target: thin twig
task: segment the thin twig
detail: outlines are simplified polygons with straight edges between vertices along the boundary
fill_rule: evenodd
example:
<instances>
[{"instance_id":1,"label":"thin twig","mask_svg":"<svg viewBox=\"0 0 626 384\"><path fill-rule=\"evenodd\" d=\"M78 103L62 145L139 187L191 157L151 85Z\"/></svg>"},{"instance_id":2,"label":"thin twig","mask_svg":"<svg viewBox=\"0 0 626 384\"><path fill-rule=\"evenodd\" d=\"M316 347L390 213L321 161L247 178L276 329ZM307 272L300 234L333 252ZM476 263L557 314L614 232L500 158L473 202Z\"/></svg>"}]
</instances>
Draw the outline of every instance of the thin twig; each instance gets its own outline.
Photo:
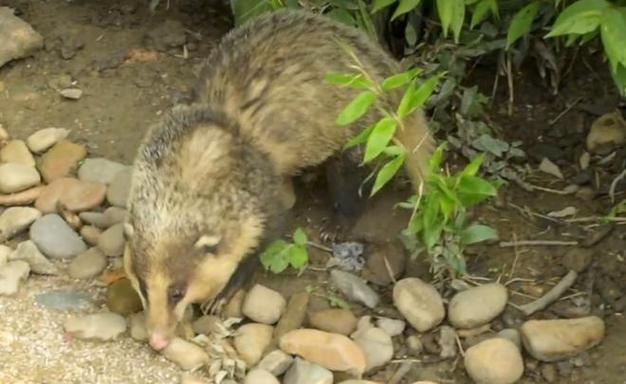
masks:
<instances>
[{"instance_id":1,"label":"thin twig","mask_svg":"<svg viewBox=\"0 0 626 384\"><path fill-rule=\"evenodd\" d=\"M525 315L529 316L545 308L560 298L574 283L578 275L576 271L570 270L561 280L557 285L556 285L542 297L530 303L520 306L519 308Z\"/></svg>"},{"instance_id":2,"label":"thin twig","mask_svg":"<svg viewBox=\"0 0 626 384\"><path fill-rule=\"evenodd\" d=\"M411 368L412 364L412 362L405 361L400 364L400 365L396 371L391 377L388 381L388 384L396 384L400 382L409 372Z\"/></svg>"},{"instance_id":3,"label":"thin twig","mask_svg":"<svg viewBox=\"0 0 626 384\"><path fill-rule=\"evenodd\" d=\"M507 242L500 242L499 245L501 247L514 247L518 245L523 246L573 246L578 245L578 241L569 241L547 240L519 240L521 241Z\"/></svg>"},{"instance_id":4,"label":"thin twig","mask_svg":"<svg viewBox=\"0 0 626 384\"><path fill-rule=\"evenodd\" d=\"M612 203L616 202L615 201L615 197L614 199L615 193L615 189L618 183L626 177L626 169L624 169L612 182L610 186L609 193L610 198Z\"/></svg>"},{"instance_id":5,"label":"thin twig","mask_svg":"<svg viewBox=\"0 0 626 384\"><path fill-rule=\"evenodd\" d=\"M574 107L577 104L582 100L582 97L578 97L560 113L553 119L549 121L549 125L552 126Z\"/></svg>"},{"instance_id":6,"label":"thin twig","mask_svg":"<svg viewBox=\"0 0 626 384\"><path fill-rule=\"evenodd\" d=\"M514 97L514 85L512 72L511 59L510 54L507 54L506 59L506 70L509 92L508 115L511 116L513 111Z\"/></svg>"},{"instance_id":7,"label":"thin twig","mask_svg":"<svg viewBox=\"0 0 626 384\"><path fill-rule=\"evenodd\" d=\"M312 247L328 253L333 253L333 252L332 248L327 247L323 245L311 241L307 241L307 245L311 246Z\"/></svg>"}]
</instances>

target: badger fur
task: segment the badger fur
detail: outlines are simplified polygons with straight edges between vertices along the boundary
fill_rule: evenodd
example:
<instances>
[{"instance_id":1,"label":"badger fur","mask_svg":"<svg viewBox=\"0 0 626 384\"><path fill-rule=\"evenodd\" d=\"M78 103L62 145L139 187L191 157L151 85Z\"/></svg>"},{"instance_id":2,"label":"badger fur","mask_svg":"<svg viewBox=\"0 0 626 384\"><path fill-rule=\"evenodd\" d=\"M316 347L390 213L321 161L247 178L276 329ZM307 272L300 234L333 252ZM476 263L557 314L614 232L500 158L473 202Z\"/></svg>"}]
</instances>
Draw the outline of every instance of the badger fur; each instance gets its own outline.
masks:
<instances>
[{"instance_id":1,"label":"badger fur","mask_svg":"<svg viewBox=\"0 0 626 384\"><path fill-rule=\"evenodd\" d=\"M360 91L329 84L324 78L330 72L352 72L353 59L337 44L338 39L351 48L367 71L378 81L401 71L400 65L362 32L306 11L283 10L261 16L227 34L209 56L200 75L194 104L176 107L147 133L136 158L129 201L129 217L125 227L127 242L124 256L126 272L142 299L146 312L150 344L157 350L164 348L174 335L176 326L189 304L213 298L222 290L243 260L261 249L265 242L272 239L274 228L280 215L290 204L285 202L284 185L303 168L319 165L341 150L348 140L381 117L375 110L348 127L338 127L335 121L340 112ZM416 112L406 122L405 130L398 130L396 137L408 150L406 172L416 187L422 179L433 145L422 112ZM397 91L381 102L393 106L398 105L402 92Z\"/></svg>"}]
</instances>

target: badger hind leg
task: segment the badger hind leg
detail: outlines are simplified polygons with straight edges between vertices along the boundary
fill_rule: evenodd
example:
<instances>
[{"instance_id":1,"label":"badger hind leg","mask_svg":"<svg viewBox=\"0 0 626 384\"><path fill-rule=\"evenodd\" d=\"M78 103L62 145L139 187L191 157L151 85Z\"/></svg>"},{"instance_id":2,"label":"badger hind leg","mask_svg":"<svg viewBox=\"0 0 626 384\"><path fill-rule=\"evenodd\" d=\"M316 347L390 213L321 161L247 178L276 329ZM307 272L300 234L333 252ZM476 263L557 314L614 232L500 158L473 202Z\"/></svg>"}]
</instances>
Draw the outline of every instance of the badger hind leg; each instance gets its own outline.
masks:
<instances>
[{"instance_id":1,"label":"badger hind leg","mask_svg":"<svg viewBox=\"0 0 626 384\"><path fill-rule=\"evenodd\" d=\"M239 290L245 288L253 279L256 269L260 264L258 255L256 253L246 257L239 265L227 283L217 296L203 305L201 310L206 314L217 315L221 312L223 308L233 297Z\"/></svg>"},{"instance_id":2,"label":"badger hind leg","mask_svg":"<svg viewBox=\"0 0 626 384\"><path fill-rule=\"evenodd\" d=\"M367 180L368 168L359 166L361 154L357 149L351 149L337 154L326 161L325 169L328 192L333 212L331 216L320 230L321 241L332 242L344 240L347 233L352 227L357 219L366 208L368 197L372 187L372 180Z\"/></svg>"}]
</instances>

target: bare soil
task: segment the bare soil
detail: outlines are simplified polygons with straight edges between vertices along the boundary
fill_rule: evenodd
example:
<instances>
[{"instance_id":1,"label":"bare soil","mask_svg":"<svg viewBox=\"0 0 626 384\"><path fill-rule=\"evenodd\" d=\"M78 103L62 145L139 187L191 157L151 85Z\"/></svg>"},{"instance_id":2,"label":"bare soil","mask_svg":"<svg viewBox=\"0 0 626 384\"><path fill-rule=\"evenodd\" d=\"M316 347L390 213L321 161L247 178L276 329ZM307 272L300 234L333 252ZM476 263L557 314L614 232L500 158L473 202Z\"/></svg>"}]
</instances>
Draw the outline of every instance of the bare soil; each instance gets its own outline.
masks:
<instances>
[{"instance_id":1,"label":"bare soil","mask_svg":"<svg viewBox=\"0 0 626 384\"><path fill-rule=\"evenodd\" d=\"M53 126L72 129L70 138L87 146L92 157L100 156L130 164L145 130L176 102L184 101L194 83L194 74L207 53L230 27L227 8L213 2L191 1L171 2L170 7L150 15L146 1L48 1L0 0L0 4L19 9L21 17L45 37L45 49L31 57L0 67L0 121L13 137L23 138L40 129ZM173 383L179 380L181 370L143 344L126 337L114 342L99 343L68 339L63 334L62 323L70 314L43 308L34 303L34 295L56 289L71 289L87 292L103 307L103 289L95 282L78 282L65 277L31 277L16 298L0 297L0 383ZM577 174L575 167L591 121L602 113L610 112L619 103L603 63L578 61L559 95L551 96L532 69L517 76L513 116L506 115L506 90L500 86L492 116L510 139L521 139L530 153L546 146L564 152L557 161L569 179ZM625 227L617 225L609 235L592 247L594 259L570 293L591 291L592 312L605 318L608 335L602 344L577 360L558 364L556 382L600 384L626 383L626 323L616 302L626 294ZM492 202L475 213L477 218L496 227L502 239L567 239L586 238L599 229L586 223L562 225L526 213L544 213L570 206L578 207L580 217L605 214L610 206L606 196L590 199L525 191L513 185L504 188L500 206ZM472 248L469 260L471 275L507 281L513 278L527 279L509 285L517 304L546 292L567 271L561 260L569 247L535 247L501 248L496 244ZM371 202L368 212L353 231L353 236L374 239L392 239L406 223L406 214L393 209L393 204L406 195L403 191L389 191ZM258 277L287 295L310 286L326 289L325 253L313 249L313 268L300 277L288 273L274 277L261 272ZM324 193L301 184L292 224L304 226L312 238L329 212ZM428 363L417 360L402 383L428 378L443 383L470 383L461 367L462 360ZM178 20L187 31L188 50L186 58L182 48L158 53L145 38L145 34L164 24L166 20ZM54 88L69 75L84 92L78 101L63 99ZM524 383L543 383L542 364L528 359ZM493 70L479 68L472 79L489 95ZM537 173L530 178L531 183L558 190L567 184ZM428 264L420 260L408 264L407 275L428 277ZM606 180L624 167L620 156L600 174ZM395 361L373 377L382 381L389 378L402 361ZM548 123L579 97L581 102L552 126ZM393 313L390 292L385 290L382 313ZM554 308L533 316L537 318L557 318ZM312 307L328 306L326 299L315 296ZM503 318L520 318L511 307ZM563 301L561 306L572 307L571 301Z\"/></svg>"}]
</instances>

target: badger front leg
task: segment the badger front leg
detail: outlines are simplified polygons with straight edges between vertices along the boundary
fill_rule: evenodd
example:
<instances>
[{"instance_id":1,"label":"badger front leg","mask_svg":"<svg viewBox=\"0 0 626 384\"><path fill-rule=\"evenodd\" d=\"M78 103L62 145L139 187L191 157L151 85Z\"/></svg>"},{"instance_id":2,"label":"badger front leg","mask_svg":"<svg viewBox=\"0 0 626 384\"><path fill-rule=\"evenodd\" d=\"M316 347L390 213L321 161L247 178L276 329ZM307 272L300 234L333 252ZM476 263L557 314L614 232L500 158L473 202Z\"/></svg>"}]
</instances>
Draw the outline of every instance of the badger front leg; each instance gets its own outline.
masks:
<instances>
[{"instance_id":1,"label":"badger front leg","mask_svg":"<svg viewBox=\"0 0 626 384\"><path fill-rule=\"evenodd\" d=\"M229 302L236 293L241 289L243 289L252 282L256 269L260 264L258 255L256 253L246 257L239 265L221 292L213 299L209 301L202 306L202 310L204 314L218 315L222 310L225 304Z\"/></svg>"}]
</instances>

